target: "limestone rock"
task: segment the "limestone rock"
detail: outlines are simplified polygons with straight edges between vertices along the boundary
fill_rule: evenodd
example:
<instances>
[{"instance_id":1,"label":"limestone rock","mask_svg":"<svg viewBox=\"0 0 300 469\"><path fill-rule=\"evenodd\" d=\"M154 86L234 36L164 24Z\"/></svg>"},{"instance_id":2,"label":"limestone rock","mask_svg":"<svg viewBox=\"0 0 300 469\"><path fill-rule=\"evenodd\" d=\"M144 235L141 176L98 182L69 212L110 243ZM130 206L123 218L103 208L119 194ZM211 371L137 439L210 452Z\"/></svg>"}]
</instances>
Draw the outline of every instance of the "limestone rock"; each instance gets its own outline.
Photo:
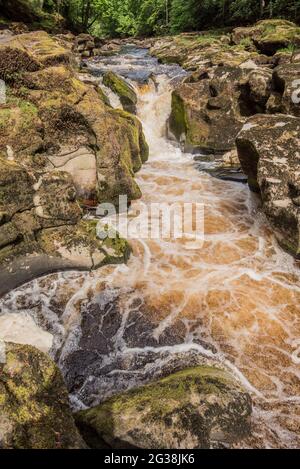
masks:
<instances>
[{"instance_id":1,"label":"limestone rock","mask_svg":"<svg viewBox=\"0 0 300 469\"><path fill-rule=\"evenodd\" d=\"M295 116L300 117L300 63L290 63L288 64L280 65L273 71L273 79L274 95L277 96L277 105L274 110L273 101L268 103L269 112L278 112L295 115Z\"/></svg>"},{"instance_id":2,"label":"limestone rock","mask_svg":"<svg viewBox=\"0 0 300 469\"><path fill-rule=\"evenodd\" d=\"M243 169L248 176L248 182L251 189L260 191L264 210L274 229L275 234L280 244L295 256L299 256L300 252L300 173L299 169L300 155L300 120L292 116L280 115L258 115L250 118L244 126L236 140L239 158Z\"/></svg>"},{"instance_id":3,"label":"limestone rock","mask_svg":"<svg viewBox=\"0 0 300 469\"><path fill-rule=\"evenodd\" d=\"M248 27L234 28L232 35L232 41L237 44L253 43L261 53L268 55L273 55L280 49L286 48L293 44L300 45L300 28L290 21L278 19L271 19L267 20L258 21L254 26Z\"/></svg>"},{"instance_id":4,"label":"limestone rock","mask_svg":"<svg viewBox=\"0 0 300 469\"><path fill-rule=\"evenodd\" d=\"M130 85L122 78L113 72L111 71L105 73L103 77L103 81L104 85L108 87L119 96L121 102L125 111L135 114L136 112L137 97L135 92L131 85Z\"/></svg>"},{"instance_id":5,"label":"limestone rock","mask_svg":"<svg viewBox=\"0 0 300 469\"><path fill-rule=\"evenodd\" d=\"M75 416L76 422L83 436L91 447L170 449L218 448L230 445L249 433L249 417L251 413L251 398L228 373L219 369L205 366L188 369L176 373L156 382L111 398L97 407L78 412Z\"/></svg>"},{"instance_id":6,"label":"limestone rock","mask_svg":"<svg viewBox=\"0 0 300 469\"><path fill-rule=\"evenodd\" d=\"M172 110L169 122L170 129L177 139L183 143L185 150L190 151L195 149L216 152L223 152L231 150L234 146L235 137L241 128L245 119L243 115L245 111L241 106L242 102L240 98L241 93L239 85L239 80L247 73L239 68L221 67L215 70L213 78L204 78L197 82L193 83L183 83L172 93Z\"/></svg>"},{"instance_id":7,"label":"limestone rock","mask_svg":"<svg viewBox=\"0 0 300 469\"><path fill-rule=\"evenodd\" d=\"M0 60L1 64L0 73L2 75L1 69L4 69L7 73L8 67L8 62L15 66L14 72L25 70L33 71L42 66L47 66L59 63L69 63L71 59L70 52L53 39L44 31L36 31L32 32L13 36L0 44Z\"/></svg>"},{"instance_id":8,"label":"limestone rock","mask_svg":"<svg viewBox=\"0 0 300 469\"><path fill-rule=\"evenodd\" d=\"M0 449L66 449L85 448L86 446L76 428L68 402L68 394L59 370L49 357L32 346L15 344L7 342L4 345L4 357L0 364Z\"/></svg>"}]
</instances>

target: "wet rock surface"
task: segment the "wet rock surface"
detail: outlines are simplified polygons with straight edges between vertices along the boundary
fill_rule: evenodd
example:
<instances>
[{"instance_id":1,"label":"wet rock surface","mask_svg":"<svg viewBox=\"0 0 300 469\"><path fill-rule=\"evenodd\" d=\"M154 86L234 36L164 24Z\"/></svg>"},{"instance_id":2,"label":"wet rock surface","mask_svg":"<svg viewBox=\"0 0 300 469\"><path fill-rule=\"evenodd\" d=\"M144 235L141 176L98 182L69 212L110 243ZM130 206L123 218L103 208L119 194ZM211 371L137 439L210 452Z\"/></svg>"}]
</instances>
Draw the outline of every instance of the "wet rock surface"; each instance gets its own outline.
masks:
<instances>
[{"instance_id":1,"label":"wet rock surface","mask_svg":"<svg viewBox=\"0 0 300 469\"><path fill-rule=\"evenodd\" d=\"M285 115L269 116L259 115L249 119L237 137L237 145L239 157L244 171L249 177L249 183L252 188L260 191L263 203L264 211L274 228L279 242L289 251L296 256L300 255L299 237L300 215L300 181L299 166L300 144L299 138L300 122L297 118Z\"/></svg>"},{"instance_id":2,"label":"wet rock surface","mask_svg":"<svg viewBox=\"0 0 300 469\"><path fill-rule=\"evenodd\" d=\"M0 449L77 449L86 447L75 425L68 401L68 395L60 372L56 365L47 356L32 346L1 342L1 352L3 356L0 365Z\"/></svg>"},{"instance_id":3,"label":"wet rock surface","mask_svg":"<svg viewBox=\"0 0 300 469\"><path fill-rule=\"evenodd\" d=\"M147 159L148 151L141 124L136 117L120 110L113 110L97 83L83 83L78 77L73 65L73 58L70 47L65 46L66 40L51 38L44 30L22 34L6 35L0 44L0 78L7 82L7 103L0 105L0 165L1 169L0 206L0 257L3 270L1 294L38 275L66 268L92 269L109 262L123 262L128 258L129 248L126 242L109 247L110 252L105 251L103 242L96 237L96 225L91 222L81 222L83 213L80 207L94 207L100 202L118 202L119 195L127 195L128 202L141 196L141 192L133 176Z\"/></svg>"},{"instance_id":4,"label":"wet rock surface","mask_svg":"<svg viewBox=\"0 0 300 469\"><path fill-rule=\"evenodd\" d=\"M188 369L146 386L115 397L94 408L75 414L76 422L86 440L92 447L129 448L152 448L156 449L165 448L187 449L200 448L220 448L225 447L240 439L249 433L249 423L248 419L251 413L251 399L226 372L215 368L199 367L192 369Z\"/></svg>"}]
</instances>

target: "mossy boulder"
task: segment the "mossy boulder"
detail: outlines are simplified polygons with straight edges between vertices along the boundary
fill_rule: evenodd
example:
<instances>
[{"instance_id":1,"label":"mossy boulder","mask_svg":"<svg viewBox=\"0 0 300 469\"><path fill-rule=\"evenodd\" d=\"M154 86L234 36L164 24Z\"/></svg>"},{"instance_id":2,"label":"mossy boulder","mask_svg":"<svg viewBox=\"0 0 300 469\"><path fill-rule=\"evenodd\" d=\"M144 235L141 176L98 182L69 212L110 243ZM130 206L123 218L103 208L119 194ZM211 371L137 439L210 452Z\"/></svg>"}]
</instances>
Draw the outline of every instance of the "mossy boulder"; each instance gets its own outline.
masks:
<instances>
[{"instance_id":1,"label":"mossy boulder","mask_svg":"<svg viewBox=\"0 0 300 469\"><path fill-rule=\"evenodd\" d=\"M278 19L261 20L252 27L243 27L234 29L232 35L232 41L236 44L243 44L247 40L252 42L261 53L268 55L274 55L278 50L286 48L290 46L296 46L300 45L300 27L290 21Z\"/></svg>"},{"instance_id":2,"label":"mossy boulder","mask_svg":"<svg viewBox=\"0 0 300 469\"><path fill-rule=\"evenodd\" d=\"M141 196L141 192L134 179L134 173L140 169L142 164L148 158L148 149L140 122L130 114L113 110L103 98L97 85L81 81L73 69L63 59L69 57L70 51L43 31L15 36L9 40L9 48L6 43L0 47L0 55L8 50L27 54L37 67L32 69L25 67L16 74L10 71L11 78L7 103L0 111L0 149L3 155L9 156L7 152L33 170L50 171L54 168L61 171L67 171L74 179L77 194L84 205L92 206L100 202L110 201L118 204L118 195L127 195L128 202ZM18 69L18 59L13 65Z\"/></svg>"},{"instance_id":3,"label":"mossy boulder","mask_svg":"<svg viewBox=\"0 0 300 469\"><path fill-rule=\"evenodd\" d=\"M9 18L11 18L16 21L17 20L19 21L30 22L38 20L41 14L42 14L43 0L0 0L1 13Z\"/></svg>"},{"instance_id":4,"label":"mossy boulder","mask_svg":"<svg viewBox=\"0 0 300 469\"><path fill-rule=\"evenodd\" d=\"M176 36L160 38L156 41L150 50L151 54L157 57L161 62L168 63L176 63L180 65L188 71L195 71L203 67L226 66L232 67L242 65L245 61L258 56L256 50L250 50L245 46L241 45L237 46L229 46L230 40L229 36L222 36L216 32L210 31L205 32L190 34L181 34Z\"/></svg>"},{"instance_id":5,"label":"mossy boulder","mask_svg":"<svg viewBox=\"0 0 300 469\"><path fill-rule=\"evenodd\" d=\"M44 0L0 0L0 5L1 13L10 20L28 23L32 29L44 29L49 32L52 33L61 31L66 25L65 19L59 13L49 13L43 10Z\"/></svg>"},{"instance_id":6,"label":"mossy boulder","mask_svg":"<svg viewBox=\"0 0 300 469\"><path fill-rule=\"evenodd\" d=\"M38 110L36 106L27 100L9 97L8 95L7 104L0 108L0 153L12 156L21 155L25 157L28 155L36 153L42 147L43 139L43 128L41 120L38 115Z\"/></svg>"},{"instance_id":7,"label":"mossy boulder","mask_svg":"<svg viewBox=\"0 0 300 469\"><path fill-rule=\"evenodd\" d=\"M251 412L251 398L227 372L216 368L202 366L181 371L148 385L135 389L114 397L94 408L78 412L75 416L76 422L83 436L90 447L170 449L218 448L228 446L242 438L249 432L249 419Z\"/></svg>"},{"instance_id":8,"label":"mossy boulder","mask_svg":"<svg viewBox=\"0 0 300 469\"><path fill-rule=\"evenodd\" d=\"M69 63L71 59L70 52L53 39L44 31L36 31L9 37L0 43L0 60L1 66L0 70L1 78L9 70L18 73L22 72L24 70L28 70L32 71L36 70L42 66L53 65L59 63Z\"/></svg>"},{"instance_id":9,"label":"mossy boulder","mask_svg":"<svg viewBox=\"0 0 300 469\"><path fill-rule=\"evenodd\" d=\"M169 128L171 132L183 145L186 151L201 150L212 152L223 152L231 150L234 146L236 136L243 124L244 118L244 110L241 106L242 100L240 85L240 81L247 74L242 69L234 67L219 67L213 76L205 75L200 80L193 83L184 83L178 86L172 93L172 110L169 121Z\"/></svg>"},{"instance_id":10,"label":"mossy boulder","mask_svg":"<svg viewBox=\"0 0 300 469\"><path fill-rule=\"evenodd\" d=\"M132 86L126 82L127 81L115 73L111 71L105 73L103 77L103 81L104 85L108 87L119 96L120 100L125 111L135 114L136 113L137 97L135 92Z\"/></svg>"},{"instance_id":11,"label":"mossy boulder","mask_svg":"<svg viewBox=\"0 0 300 469\"><path fill-rule=\"evenodd\" d=\"M85 444L76 428L68 402L68 395L60 371L48 356L31 346L1 342L0 380L0 448L5 449L69 449L86 448Z\"/></svg>"},{"instance_id":12,"label":"mossy boulder","mask_svg":"<svg viewBox=\"0 0 300 469\"><path fill-rule=\"evenodd\" d=\"M248 182L251 189L260 192L263 204L263 209L267 216L281 245L296 257L300 256L300 189L299 166L300 142L299 138L300 126L300 119L292 116L280 115L258 115L250 118L239 133L236 141L239 157L243 170L248 176Z\"/></svg>"},{"instance_id":13,"label":"mossy boulder","mask_svg":"<svg viewBox=\"0 0 300 469\"><path fill-rule=\"evenodd\" d=\"M56 228L50 228L46 230L42 230L38 235L38 240L41 247L44 252L51 256L57 256L74 264L74 268L82 268L86 270L100 267L107 264L127 263L131 250L126 240L121 239L117 233L115 238L111 238L99 239L97 235L97 222L90 220L82 220L75 227L66 225Z\"/></svg>"},{"instance_id":14,"label":"mossy boulder","mask_svg":"<svg viewBox=\"0 0 300 469\"><path fill-rule=\"evenodd\" d=\"M91 270L105 264L126 262L130 253L129 245L116 234L115 238L98 239L95 221L82 221L82 212L77 200L76 190L69 174L62 171L50 171L45 173L35 172L14 161L9 161L5 158L0 158L0 262L1 266L0 281L0 295L38 276L58 270L75 269Z\"/></svg>"},{"instance_id":15,"label":"mossy boulder","mask_svg":"<svg viewBox=\"0 0 300 469\"><path fill-rule=\"evenodd\" d=\"M140 121L134 116L124 111L112 109L104 100L95 84L83 83L72 66L70 50L44 32L36 32L7 37L0 45L0 76L9 77L6 103L0 106L0 295L37 276L63 269L92 269L108 263L127 262L130 250L128 244L119 237L102 240L97 237L95 225L82 221L83 214L79 201L84 208L96 206L99 202L112 202L118 207L119 195L127 195L129 205L131 200L141 197L141 192L133 177L149 155Z\"/></svg>"}]
</instances>

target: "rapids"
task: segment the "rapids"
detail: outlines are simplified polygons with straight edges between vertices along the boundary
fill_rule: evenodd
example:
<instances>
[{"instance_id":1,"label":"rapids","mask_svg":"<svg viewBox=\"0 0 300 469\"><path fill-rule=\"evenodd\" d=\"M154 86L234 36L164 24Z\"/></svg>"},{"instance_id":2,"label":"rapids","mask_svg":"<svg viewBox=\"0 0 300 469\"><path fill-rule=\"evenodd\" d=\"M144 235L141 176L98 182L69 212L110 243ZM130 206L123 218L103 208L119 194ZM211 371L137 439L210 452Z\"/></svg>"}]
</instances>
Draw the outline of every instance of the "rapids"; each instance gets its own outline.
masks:
<instances>
[{"instance_id":1,"label":"rapids","mask_svg":"<svg viewBox=\"0 0 300 469\"><path fill-rule=\"evenodd\" d=\"M133 253L127 265L108 266L91 273L64 272L37 279L6 295L0 302L0 325L16 324L16 313L20 314L22 323L19 327L22 342L34 343L47 349L59 364L67 382L74 408L83 408L97 403L111 395L184 367L207 362L229 369L251 393L254 403L252 435L242 447L300 447L300 295L299 270L291 257L283 252L277 244L255 198L245 185L218 180L196 169L192 154L183 154L179 147L166 138L166 121L170 112L172 87L183 71L178 67L160 65L144 52L127 50L123 56L96 60L88 66L95 75L100 74L108 65L131 80L138 94L138 115L142 122L150 150L149 160L135 177L143 192L143 200L134 202L129 212L133 218L142 203L198 202L204 204L204 242L196 241L192 244L186 239L131 239ZM48 333L52 334L54 341L49 341ZM111 103L120 106L115 98ZM13 340L19 337L16 331Z\"/></svg>"}]
</instances>

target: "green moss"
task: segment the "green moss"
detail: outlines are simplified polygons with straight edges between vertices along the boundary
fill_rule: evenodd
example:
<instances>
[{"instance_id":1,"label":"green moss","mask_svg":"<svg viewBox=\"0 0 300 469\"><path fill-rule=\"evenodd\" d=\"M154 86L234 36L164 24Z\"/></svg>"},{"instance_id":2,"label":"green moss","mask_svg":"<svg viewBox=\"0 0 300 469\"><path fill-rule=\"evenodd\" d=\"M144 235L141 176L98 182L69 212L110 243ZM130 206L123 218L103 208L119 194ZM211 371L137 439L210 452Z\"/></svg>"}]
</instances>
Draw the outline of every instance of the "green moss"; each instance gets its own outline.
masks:
<instances>
[{"instance_id":1,"label":"green moss","mask_svg":"<svg viewBox=\"0 0 300 469\"><path fill-rule=\"evenodd\" d=\"M113 72L109 71L109 72L105 73L103 77L103 84L108 87L119 96L121 102L124 107L124 109L130 112L135 113L136 111L137 97L132 87L122 78L117 75Z\"/></svg>"},{"instance_id":2,"label":"green moss","mask_svg":"<svg viewBox=\"0 0 300 469\"><path fill-rule=\"evenodd\" d=\"M180 96L176 92L172 92L172 110L170 118L170 128L172 132L179 141L182 135L186 135L188 126L187 123L187 119L184 102Z\"/></svg>"},{"instance_id":3,"label":"green moss","mask_svg":"<svg viewBox=\"0 0 300 469\"><path fill-rule=\"evenodd\" d=\"M75 419L79 424L93 427L97 432L100 437L109 438L114 434L116 422L122 426L123 421L132 421L134 427L133 421L138 413L141 413L142 417L147 419L146 421L149 425L156 420L160 422L168 418L174 412L183 412L186 404L188 412L191 406L191 396L201 396L204 402L207 395L213 395L215 400L218 396L223 396L229 388L233 386L233 380L225 371L213 367L205 366L198 366L180 371L160 380L136 389L128 391L121 395L110 398L105 402L94 408L79 412L75 415ZM197 421L199 424L199 417Z\"/></svg>"},{"instance_id":4,"label":"green moss","mask_svg":"<svg viewBox=\"0 0 300 469\"><path fill-rule=\"evenodd\" d=\"M6 128L10 119L11 115L11 110L8 108L0 108L0 131Z\"/></svg>"}]
</instances>

